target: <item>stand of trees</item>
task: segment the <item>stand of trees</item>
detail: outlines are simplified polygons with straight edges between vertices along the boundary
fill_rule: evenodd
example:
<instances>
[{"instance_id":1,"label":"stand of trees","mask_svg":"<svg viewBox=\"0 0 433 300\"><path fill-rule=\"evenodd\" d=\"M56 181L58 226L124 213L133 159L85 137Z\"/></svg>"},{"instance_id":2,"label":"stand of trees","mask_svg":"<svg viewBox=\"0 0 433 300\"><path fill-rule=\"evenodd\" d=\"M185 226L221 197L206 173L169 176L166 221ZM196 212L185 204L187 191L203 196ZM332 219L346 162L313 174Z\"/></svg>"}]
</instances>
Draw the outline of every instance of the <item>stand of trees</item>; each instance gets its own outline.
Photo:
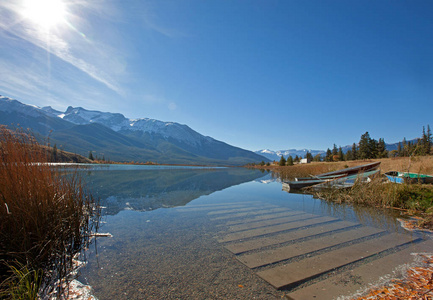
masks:
<instances>
[{"instance_id":1,"label":"stand of trees","mask_svg":"<svg viewBox=\"0 0 433 300\"><path fill-rule=\"evenodd\" d=\"M384 138L380 138L377 140L371 138L369 132L366 132L361 136L358 144L353 143L351 148L344 153L341 146L339 147L334 143L332 150L328 147L324 159L320 153L313 157L311 153L307 152L304 157L311 161L321 161L323 160L328 162L341 161L371 159L394 157L402 157L416 155L433 155L432 145L433 146L432 132L429 125L427 125L427 129L423 126L422 136L413 142L407 141L405 137L398 145L397 150L388 151L386 148L386 144ZM290 166L296 163L299 163L302 158L297 155L293 158L292 156L288 156L287 159L281 155L280 161L277 163L281 166ZM259 165L266 165L263 161Z\"/></svg>"},{"instance_id":2,"label":"stand of trees","mask_svg":"<svg viewBox=\"0 0 433 300\"><path fill-rule=\"evenodd\" d=\"M383 138L379 138L379 140L372 139L367 131L362 135L358 144L353 143L351 148L344 155L341 147L337 148L335 143L332 150L328 148L325 157L325 161L333 161L356 160L380 158L393 157L402 157L416 155L433 155L432 147L433 143L431 130L429 125L427 125L427 131L423 125L422 137L417 139L415 142L407 142L405 138L398 145L398 150L387 151L385 142Z\"/></svg>"}]
</instances>

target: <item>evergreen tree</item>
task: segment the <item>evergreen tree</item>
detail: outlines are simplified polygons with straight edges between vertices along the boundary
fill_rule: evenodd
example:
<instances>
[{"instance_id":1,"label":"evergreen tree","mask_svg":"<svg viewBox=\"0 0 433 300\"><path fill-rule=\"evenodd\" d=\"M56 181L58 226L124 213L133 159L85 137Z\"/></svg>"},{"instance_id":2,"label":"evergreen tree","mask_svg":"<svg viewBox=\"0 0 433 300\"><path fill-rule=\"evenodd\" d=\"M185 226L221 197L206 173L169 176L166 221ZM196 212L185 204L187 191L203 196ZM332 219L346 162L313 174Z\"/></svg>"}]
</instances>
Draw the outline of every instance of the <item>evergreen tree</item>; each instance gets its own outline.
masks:
<instances>
[{"instance_id":1,"label":"evergreen tree","mask_svg":"<svg viewBox=\"0 0 433 300\"><path fill-rule=\"evenodd\" d=\"M266 163L262 160L260 164L262 166L266 165L264 164Z\"/></svg>"},{"instance_id":2,"label":"evergreen tree","mask_svg":"<svg viewBox=\"0 0 433 300\"><path fill-rule=\"evenodd\" d=\"M94 160L94 158L91 150L89 153L88 159L89 157L90 160Z\"/></svg>"},{"instance_id":3,"label":"evergreen tree","mask_svg":"<svg viewBox=\"0 0 433 300\"><path fill-rule=\"evenodd\" d=\"M402 147L403 155L401 155L405 157L409 156L409 151L407 142L405 137L403 138Z\"/></svg>"},{"instance_id":4,"label":"evergreen tree","mask_svg":"<svg viewBox=\"0 0 433 300\"><path fill-rule=\"evenodd\" d=\"M299 162L300 160L300 159L297 154L294 159L294 162Z\"/></svg>"},{"instance_id":5,"label":"evergreen tree","mask_svg":"<svg viewBox=\"0 0 433 300\"><path fill-rule=\"evenodd\" d=\"M380 158L384 158L388 157L388 151L386 149L386 144L383 138L380 138L377 145L377 157Z\"/></svg>"},{"instance_id":6,"label":"evergreen tree","mask_svg":"<svg viewBox=\"0 0 433 300\"><path fill-rule=\"evenodd\" d=\"M378 149L377 151L378 145L378 141L374 139L370 139L369 142L369 153L368 158L377 158L378 156Z\"/></svg>"},{"instance_id":7,"label":"evergreen tree","mask_svg":"<svg viewBox=\"0 0 433 300\"><path fill-rule=\"evenodd\" d=\"M400 142L399 141L397 148L397 154L399 157L403 157L404 155L402 147L402 143Z\"/></svg>"},{"instance_id":8,"label":"evergreen tree","mask_svg":"<svg viewBox=\"0 0 433 300\"><path fill-rule=\"evenodd\" d=\"M431 152L432 140L432 136L429 124L427 127L427 131L426 133L424 125L423 127L423 131L421 140L418 142L420 143L419 147L420 149L419 154L422 155L429 155Z\"/></svg>"},{"instance_id":9,"label":"evergreen tree","mask_svg":"<svg viewBox=\"0 0 433 300\"><path fill-rule=\"evenodd\" d=\"M348 149L345 155L345 159L346 161L353 160L352 150L349 149L349 151Z\"/></svg>"},{"instance_id":10,"label":"evergreen tree","mask_svg":"<svg viewBox=\"0 0 433 300\"><path fill-rule=\"evenodd\" d=\"M289 166L290 166L294 165L293 161L293 157L291 156L289 156L286 162L286 165Z\"/></svg>"},{"instance_id":11,"label":"evergreen tree","mask_svg":"<svg viewBox=\"0 0 433 300\"><path fill-rule=\"evenodd\" d=\"M341 146L340 146L338 150L338 160L340 161L344 161L344 156Z\"/></svg>"},{"instance_id":12,"label":"evergreen tree","mask_svg":"<svg viewBox=\"0 0 433 300\"><path fill-rule=\"evenodd\" d=\"M425 127L423 126L422 136L421 139L418 139L418 143L419 149L418 153L421 155L426 155L427 149L427 135L425 131Z\"/></svg>"},{"instance_id":13,"label":"evergreen tree","mask_svg":"<svg viewBox=\"0 0 433 300\"><path fill-rule=\"evenodd\" d=\"M333 146L332 154L333 156L338 155L338 149L335 143Z\"/></svg>"},{"instance_id":14,"label":"evergreen tree","mask_svg":"<svg viewBox=\"0 0 433 300\"><path fill-rule=\"evenodd\" d=\"M286 160L283 156L282 154L279 162L279 166L285 166L286 164Z\"/></svg>"},{"instance_id":15,"label":"evergreen tree","mask_svg":"<svg viewBox=\"0 0 433 300\"><path fill-rule=\"evenodd\" d=\"M323 159L321 159L321 154L316 154L313 159L313 161L318 162L319 162Z\"/></svg>"},{"instance_id":16,"label":"evergreen tree","mask_svg":"<svg viewBox=\"0 0 433 300\"><path fill-rule=\"evenodd\" d=\"M328 148L326 152L325 161L330 162L332 161L332 151Z\"/></svg>"},{"instance_id":17,"label":"evergreen tree","mask_svg":"<svg viewBox=\"0 0 433 300\"><path fill-rule=\"evenodd\" d=\"M352 160L354 160L358 159L358 151L357 147L355 143L353 143L352 148Z\"/></svg>"},{"instance_id":18,"label":"evergreen tree","mask_svg":"<svg viewBox=\"0 0 433 300\"><path fill-rule=\"evenodd\" d=\"M313 157L311 153L309 152L307 152L305 156L305 157L308 161L312 161L313 159Z\"/></svg>"},{"instance_id":19,"label":"evergreen tree","mask_svg":"<svg viewBox=\"0 0 433 300\"><path fill-rule=\"evenodd\" d=\"M370 140L371 140L370 136L368 132L366 132L366 133L362 135L360 140L359 143L359 147L358 158L361 159L366 159L370 158Z\"/></svg>"}]
</instances>

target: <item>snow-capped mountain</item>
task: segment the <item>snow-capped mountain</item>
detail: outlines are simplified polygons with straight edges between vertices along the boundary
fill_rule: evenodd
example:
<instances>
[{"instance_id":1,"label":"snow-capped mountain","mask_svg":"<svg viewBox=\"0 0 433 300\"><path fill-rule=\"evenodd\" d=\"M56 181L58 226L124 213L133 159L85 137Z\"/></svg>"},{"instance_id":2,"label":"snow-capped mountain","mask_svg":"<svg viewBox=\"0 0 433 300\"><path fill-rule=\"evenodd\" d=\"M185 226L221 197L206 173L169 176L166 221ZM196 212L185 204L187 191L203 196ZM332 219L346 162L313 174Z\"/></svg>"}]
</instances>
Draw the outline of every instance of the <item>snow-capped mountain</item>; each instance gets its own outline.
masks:
<instances>
[{"instance_id":1,"label":"snow-capped mountain","mask_svg":"<svg viewBox=\"0 0 433 300\"><path fill-rule=\"evenodd\" d=\"M42 110L52 115L63 119L77 125L85 125L94 123L98 123L107 127L116 132L132 132L137 131L151 133L156 133L161 135L165 138L171 138L193 145L201 144L204 140L210 140L213 138L205 137L193 130L188 126L173 122L165 122L153 119L146 118L134 119L129 119L119 113L113 113L87 110L81 107L76 107L76 108L69 106L65 112L62 112L55 110L48 106L49 107L43 107Z\"/></svg>"},{"instance_id":2,"label":"snow-capped mountain","mask_svg":"<svg viewBox=\"0 0 433 300\"><path fill-rule=\"evenodd\" d=\"M57 144L58 148L86 156L90 152L97 156L119 161L150 161L162 163L191 164L236 165L263 161L264 157L249 151L239 148L200 134L186 125L173 122L165 122L148 118L130 119L119 113L115 113L87 110L81 107L69 107L63 112L47 107L40 108L35 106L24 104L16 100L0 95L0 124L16 127L28 128L43 141L49 139L51 144Z\"/></svg>"},{"instance_id":3,"label":"snow-capped mountain","mask_svg":"<svg viewBox=\"0 0 433 300\"><path fill-rule=\"evenodd\" d=\"M307 152L311 153L313 157L318 154L322 154L321 155L326 153L327 152L322 150L302 149L299 150L295 149L281 150L275 151L267 149L262 149L264 150L255 151L255 153L263 156L267 158L272 161L279 161L282 155L286 160L290 155L294 158L296 156L304 158L307 153Z\"/></svg>"}]
</instances>

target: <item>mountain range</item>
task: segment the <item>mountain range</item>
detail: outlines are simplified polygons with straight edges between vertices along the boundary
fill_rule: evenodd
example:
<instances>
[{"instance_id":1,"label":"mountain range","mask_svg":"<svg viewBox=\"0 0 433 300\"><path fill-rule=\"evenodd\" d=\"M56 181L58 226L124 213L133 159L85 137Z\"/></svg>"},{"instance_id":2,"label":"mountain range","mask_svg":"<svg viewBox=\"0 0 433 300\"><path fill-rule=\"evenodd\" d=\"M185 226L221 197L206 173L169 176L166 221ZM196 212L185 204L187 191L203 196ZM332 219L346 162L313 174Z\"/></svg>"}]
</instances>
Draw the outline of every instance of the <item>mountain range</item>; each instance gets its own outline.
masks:
<instances>
[{"instance_id":1,"label":"mountain range","mask_svg":"<svg viewBox=\"0 0 433 300\"><path fill-rule=\"evenodd\" d=\"M297 156L303 158L304 158L307 152L310 152L313 156L313 157L319 154L324 156L327 152L323 150L301 149L299 150L295 149L281 150L275 151L267 149L262 149L264 150L255 151L255 153L263 156L267 158L272 161L279 161L281 157L282 154L284 158L289 158L287 157L292 156L294 158Z\"/></svg>"},{"instance_id":2,"label":"mountain range","mask_svg":"<svg viewBox=\"0 0 433 300\"><path fill-rule=\"evenodd\" d=\"M287 159L290 155L294 159L296 156L304 158L307 152L311 153L313 157L320 153L322 158L326 156L326 151L324 150L301 149L299 150L296 149L282 150L275 151L267 149L262 149L264 150L255 151L255 153L263 156L267 158L272 161L279 161L282 156ZM394 143L385 144L387 151L397 150L399 142ZM342 148L342 152L346 154L348 150L352 150L352 145L348 145L343 147ZM418 139L411 139L406 142L416 143ZM359 144L356 145L359 146Z\"/></svg>"},{"instance_id":3,"label":"mountain range","mask_svg":"<svg viewBox=\"0 0 433 300\"><path fill-rule=\"evenodd\" d=\"M87 110L81 107L68 107L64 113L49 107L39 107L25 104L5 96L0 96L0 124L28 129L42 142L48 141L52 145L56 144L57 148L87 156L91 150L93 156L103 157L108 160L144 162L149 161L168 164L232 165L242 165L253 162L268 161L268 159L256 153L233 146L196 132L186 125L173 122L165 122L148 118L130 119L119 113L113 113Z\"/></svg>"}]
</instances>

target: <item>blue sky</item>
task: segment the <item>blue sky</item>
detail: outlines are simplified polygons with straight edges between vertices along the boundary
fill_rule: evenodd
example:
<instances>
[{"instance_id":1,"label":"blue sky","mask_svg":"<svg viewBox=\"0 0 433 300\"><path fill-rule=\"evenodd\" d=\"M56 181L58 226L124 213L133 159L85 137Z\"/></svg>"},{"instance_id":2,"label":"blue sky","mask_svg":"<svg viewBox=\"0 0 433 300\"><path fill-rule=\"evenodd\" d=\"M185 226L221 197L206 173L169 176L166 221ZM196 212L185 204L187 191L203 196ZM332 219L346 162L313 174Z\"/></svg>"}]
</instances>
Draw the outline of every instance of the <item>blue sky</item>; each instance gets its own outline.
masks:
<instances>
[{"instance_id":1,"label":"blue sky","mask_svg":"<svg viewBox=\"0 0 433 300\"><path fill-rule=\"evenodd\" d=\"M394 1L312 0L215 1L77 0L34 0L44 7L46 1L52 1L39 17L26 12L29 4L24 0L1 0L0 5L0 93L28 104L51 107L64 111L68 105L110 112L119 112L130 118L145 117L186 124L200 133L249 150L298 148L325 149L335 144L343 146L356 142L367 130L374 139L383 138L389 143L421 136L422 126L433 123L433 1ZM56 1L62 1L62 13L55 10Z\"/></svg>"}]
</instances>

